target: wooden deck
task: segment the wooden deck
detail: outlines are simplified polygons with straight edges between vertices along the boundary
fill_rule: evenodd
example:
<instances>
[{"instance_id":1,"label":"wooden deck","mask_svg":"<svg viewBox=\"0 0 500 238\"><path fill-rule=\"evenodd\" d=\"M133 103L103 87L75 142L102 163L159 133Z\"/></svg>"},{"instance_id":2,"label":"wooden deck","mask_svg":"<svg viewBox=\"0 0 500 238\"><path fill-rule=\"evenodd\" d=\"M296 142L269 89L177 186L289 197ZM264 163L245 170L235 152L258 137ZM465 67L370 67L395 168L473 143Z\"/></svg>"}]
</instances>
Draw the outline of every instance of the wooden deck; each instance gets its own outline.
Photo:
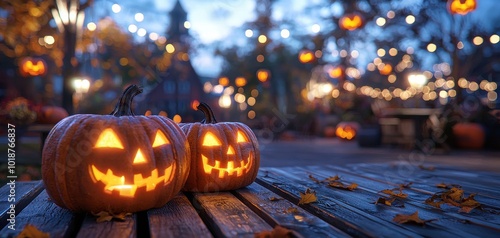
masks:
<instances>
[{"instance_id":1,"label":"wooden deck","mask_svg":"<svg viewBox=\"0 0 500 238\"><path fill-rule=\"evenodd\" d=\"M55 237L251 237L263 231L270 231L278 225L287 228L297 237L500 237L500 174L460 170L453 168L422 166L411 166L407 164L358 164L343 167L329 166L287 167L283 168L261 168L257 181L246 188L228 192L210 193L182 193L163 207L133 214L123 221L97 222L93 215L72 213L53 204L45 193L42 181L16 182L15 223L15 232L8 227L10 189L7 184L0 189L0 237L16 236L28 223ZM424 202L436 194L444 194L453 187L460 188L462 200L475 193L474 199L481 204L468 212L460 211L460 200L454 206L443 203L439 209ZM399 214L408 215L416 213L426 224L398 223L393 220ZM316 194L317 202L301 204L301 194L308 190ZM390 206L375 202L382 197L390 200L389 190L400 196L394 199ZM359 185L352 190L334 187L336 181L337 186Z\"/></svg>"}]
</instances>

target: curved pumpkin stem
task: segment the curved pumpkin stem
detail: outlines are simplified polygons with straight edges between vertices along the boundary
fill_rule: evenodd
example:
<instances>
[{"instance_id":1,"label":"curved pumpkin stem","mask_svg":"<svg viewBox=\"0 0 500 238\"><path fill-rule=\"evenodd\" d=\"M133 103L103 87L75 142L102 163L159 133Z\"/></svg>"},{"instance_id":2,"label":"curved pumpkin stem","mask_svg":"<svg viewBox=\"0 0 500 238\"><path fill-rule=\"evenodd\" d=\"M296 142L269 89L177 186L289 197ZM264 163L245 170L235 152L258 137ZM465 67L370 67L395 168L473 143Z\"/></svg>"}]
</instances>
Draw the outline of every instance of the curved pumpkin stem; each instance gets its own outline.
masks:
<instances>
[{"instance_id":1,"label":"curved pumpkin stem","mask_svg":"<svg viewBox=\"0 0 500 238\"><path fill-rule=\"evenodd\" d=\"M217 123L217 121L215 117L211 108L206 103L202 102L201 101L197 107L197 109L202 111L204 113L205 117L201 122L201 123L208 124L213 123Z\"/></svg>"},{"instance_id":2,"label":"curved pumpkin stem","mask_svg":"<svg viewBox=\"0 0 500 238\"><path fill-rule=\"evenodd\" d=\"M119 100L114 109L109 115L113 115L117 117L122 116L134 116L134 114L132 110L132 102L134 97L139 94L143 92L142 88L141 88L136 85L130 85L130 86L126 88Z\"/></svg>"}]
</instances>

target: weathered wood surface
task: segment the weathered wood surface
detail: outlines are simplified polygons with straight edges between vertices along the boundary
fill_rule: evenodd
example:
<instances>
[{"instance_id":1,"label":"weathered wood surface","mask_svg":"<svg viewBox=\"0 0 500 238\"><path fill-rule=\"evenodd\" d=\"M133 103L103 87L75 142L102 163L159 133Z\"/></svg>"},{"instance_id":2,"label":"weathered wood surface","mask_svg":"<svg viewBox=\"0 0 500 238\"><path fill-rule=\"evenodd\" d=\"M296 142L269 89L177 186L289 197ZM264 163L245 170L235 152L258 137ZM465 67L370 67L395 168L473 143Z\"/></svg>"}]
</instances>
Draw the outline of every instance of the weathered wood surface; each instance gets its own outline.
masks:
<instances>
[{"instance_id":1,"label":"weathered wood surface","mask_svg":"<svg viewBox=\"0 0 500 238\"><path fill-rule=\"evenodd\" d=\"M356 164L342 167L329 165L319 166L275 168L261 168L256 182L244 188L228 192L210 193L180 193L163 207L133 214L122 221L116 220L98 223L92 214L74 213L57 206L48 198L41 181L27 182L17 182L15 188L16 202L9 201L10 187L6 185L0 188L0 237L13 237L20 233L24 226L30 224L54 237L251 237L260 232L269 231L278 225L291 230L295 236L306 237L500 237L500 174L461 170L455 168L427 165L419 166L401 163L397 164ZM423 202L435 193L445 191L435 185L440 183L457 186L464 190L464 195L475 194L475 199L481 203L481 208L477 208L468 213L460 212L458 207L445 205L438 209ZM398 199L390 206L375 203L379 197L388 197L381 190L398 188L402 184L408 185L400 191L408 195L406 199ZM430 221L424 225L400 224L392 221L396 214L410 214L419 211L419 218ZM330 187L324 180L333 176L339 176L342 183L347 184L355 183L359 186L352 191ZM308 189L314 190L318 198L316 202L298 205L301 194ZM8 229L9 206L15 204L16 216L16 231Z\"/></svg>"}]
</instances>

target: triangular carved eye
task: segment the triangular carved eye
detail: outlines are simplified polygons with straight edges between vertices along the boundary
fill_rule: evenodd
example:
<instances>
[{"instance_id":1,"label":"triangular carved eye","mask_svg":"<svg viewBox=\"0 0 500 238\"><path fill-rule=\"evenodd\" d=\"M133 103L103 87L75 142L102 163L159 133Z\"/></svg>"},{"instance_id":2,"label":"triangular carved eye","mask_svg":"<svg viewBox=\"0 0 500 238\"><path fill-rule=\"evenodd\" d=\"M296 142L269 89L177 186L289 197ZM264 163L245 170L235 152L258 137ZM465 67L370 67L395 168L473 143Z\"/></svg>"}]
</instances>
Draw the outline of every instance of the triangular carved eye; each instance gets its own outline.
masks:
<instances>
[{"instance_id":1,"label":"triangular carved eye","mask_svg":"<svg viewBox=\"0 0 500 238\"><path fill-rule=\"evenodd\" d=\"M244 134L240 131L238 131L237 136L237 142L239 143L244 142L248 142L248 140Z\"/></svg>"},{"instance_id":2,"label":"triangular carved eye","mask_svg":"<svg viewBox=\"0 0 500 238\"><path fill-rule=\"evenodd\" d=\"M166 144L170 144L170 142L166 137L162 131L158 130L155 137L154 141L152 145L153 148L161 146Z\"/></svg>"},{"instance_id":3,"label":"triangular carved eye","mask_svg":"<svg viewBox=\"0 0 500 238\"><path fill-rule=\"evenodd\" d=\"M100 135L96 143L95 148L117 148L122 149L124 148L120 140L113 130L110 128L106 128Z\"/></svg>"},{"instance_id":4,"label":"triangular carved eye","mask_svg":"<svg viewBox=\"0 0 500 238\"><path fill-rule=\"evenodd\" d=\"M202 145L205 146L220 146L221 144L220 140L212 133L210 132L206 132L208 133L204 136L203 143Z\"/></svg>"}]
</instances>

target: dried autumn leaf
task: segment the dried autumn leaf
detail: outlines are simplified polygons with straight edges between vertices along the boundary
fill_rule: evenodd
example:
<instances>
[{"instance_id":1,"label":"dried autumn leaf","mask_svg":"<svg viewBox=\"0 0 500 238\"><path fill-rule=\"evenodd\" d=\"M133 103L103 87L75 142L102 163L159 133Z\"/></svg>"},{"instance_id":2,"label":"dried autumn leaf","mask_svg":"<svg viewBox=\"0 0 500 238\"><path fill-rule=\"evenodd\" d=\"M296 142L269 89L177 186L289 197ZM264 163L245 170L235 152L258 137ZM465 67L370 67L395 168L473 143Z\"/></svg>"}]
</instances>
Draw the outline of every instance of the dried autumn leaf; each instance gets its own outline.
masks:
<instances>
[{"instance_id":1,"label":"dried autumn leaf","mask_svg":"<svg viewBox=\"0 0 500 238\"><path fill-rule=\"evenodd\" d=\"M393 198L388 198L390 199L383 197L379 197L375 203L373 204L385 204L383 205L391 206L393 201L395 200L394 196Z\"/></svg>"},{"instance_id":2,"label":"dried autumn leaf","mask_svg":"<svg viewBox=\"0 0 500 238\"><path fill-rule=\"evenodd\" d=\"M324 181L329 183L332 182L340 180L340 177L338 175L334 175L336 176L326 178Z\"/></svg>"},{"instance_id":3,"label":"dried autumn leaf","mask_svg":"<svg viewBox=\"0 0 500 238\"><path fill-rule=\"evenodd\" d=\"M359 186L355 183L353 183L347 186L345 185L341 182L330 182L328 185L332 187L338 188L340 189L349 190L351 191L357 188Z\"/></svg>"},{"instance_id":4,"label":"dried autumn leaf","mask_svg":"<svg viewBox=\"0 0 500 238\"><path fill-rule=\"evenodd\" d=\"M118 214L113 214L109 212L103 211L102 211L98 213L92 213L92 215L97 216L96 221L99 222L111 221L113 219L117 219L123 221L125 220L126 216L128 216L132 214L123 212Z\"/></svg>"},{"instance_id":5,"label":"dried autumn leaf","mask_svg":"<svg viewBox=\"0 0 500 238\"><path fill-rule=\"evenodd\" d=\"M469 197L463 199L461 203L460 204L460 208L459 212L464 212L468 213L474 209L481 206L481 204L474 199L475 194L470 194Z\"/></svg>"},{"instance_id":6,"label":"dried autumn leaf","mask_svg":"<svg viewBox=\"0 0 500 238\"><path fill-rule=\"evenodd\" d=\"M436 208L441 209L441 205L445 203L442 201L434 201L434 197L430 197L432 198L429 198L425 200L425 204L427 204Z\"/></svg>"},{"instance_id":7,"label":"dried autumn leaf","mask_svg":"<svg viewBox=\"0 0 500 238\"><path fill-rule=\"evenodd\" d=\"M313 176L311 175L308 176L309 178L310 179L317 183L321 183L322 182Z\"/></svg>"},{"instance_id":8,"label":"dried autumn leaf","mask_svg":"<svg viewBox=\"0 0 500 238\"><path fill-rule=\"evenodd\" d=\"M305 192L306 193L300 193L300 197L301 197L298 204L307 204L312 203L317 201L317 198L316 193L308 188Z\"/></svg>"},{"instance_id":9,"label":"dried autumn leaf","mask_svg":"<svg viewBox=\"0 0 500 238\"><path fill-rule=\"evenodd\" d=\"M38 230L38 228L33 225L29 224L28 223L18 235L17 237L20 238L28 238L32 237L43 238L48 238L50 237L49 233L41 232L43 231Z\"/></svg>"},{"instance_id":10,"label":"dried autumn leaf","mask_svg":"<svg viewBox=\"0 0 500 238\"><path fill-rule=\"evenodd\" d=\"M293 231L283 227L277 225L270 231L263 231L255 234L254 237L257 238L289 238L294 237L293 232Z\"/></svg>"},{"instance_id":11,"label":"dried autumn leaf","mask_svg":"<svg viewBox=\"0 0 500 238\"><path fill-rule=\"evenodd\" d=\"M270 197L269 200L272 201L276 201L283 200L283 198L279 198L272 196L274 197Z\"/></svg>"},{"instance_id":12,"label":"dried autumn leaf","mask_svg":"<svg viewBox=\"0 0 500 238\"><path fill-rule=\"evenodd\" d=\"M414 182L410 182L403 184L399 184L399 188L401 189L406 188L410 188L410 187L413 183Z\"/></svg>"},{"instance_id":13,"label":"dried autumn leaf","mask_svg":"<svg viewBox=\"0 0 500 238\"><path fill-rule=\"evenodd\" d=\"M464 192L463 190L459 188L454 187L449 190L449 191L444 194L444 196L451 199L456 202L460 201L462 198Z\"/></svg>"},{"instance_id":14,"label":"dried autumn leaf","mask_svg":"<svg viewBox=\"0 0 500 238\"><path fill-rule=\"evenodd\" d=\"M392 190L386 189L379 192L386 194L387 194L393 197L396 197L405 199L409 196L406 194L401 192L401 191L398 193L396 193Z\"/></svg>"},{"instance_id":15,"label":"dried autumn leaf","mask_svg":"<svg viewBox=\"0 0 500 238\"><path fill-rule=\"evenodd\" d=\"M435 186L438 188L449 188L449 185L448 185L444 183L440 183Z\"/></svg>"},{"instance_id":16,"label":"dried autumn leaf","mask_svg":"<svg viewBox=\"0 0 500 238\"><path fill-rule=\"evenodd\" d=\"M418 211L415 212L415 213L408 215L401 214L397 214L393 219L393 221L401 224L406 223L413 223L422 225L425 224L426 221L419 218L418 213Z\"/></svg>"},{"instance_id":17,"label":"dried autumn leaf","mask_svg":"<svg viewBox=\"0 0 500 238\"><path fill-rule=\"evenodd\" d=\"M288 209L287 207L286 213L290 213L294 214L298 213L298 209L294 207L289 207Z\"/></svg>"}]
</instances>

